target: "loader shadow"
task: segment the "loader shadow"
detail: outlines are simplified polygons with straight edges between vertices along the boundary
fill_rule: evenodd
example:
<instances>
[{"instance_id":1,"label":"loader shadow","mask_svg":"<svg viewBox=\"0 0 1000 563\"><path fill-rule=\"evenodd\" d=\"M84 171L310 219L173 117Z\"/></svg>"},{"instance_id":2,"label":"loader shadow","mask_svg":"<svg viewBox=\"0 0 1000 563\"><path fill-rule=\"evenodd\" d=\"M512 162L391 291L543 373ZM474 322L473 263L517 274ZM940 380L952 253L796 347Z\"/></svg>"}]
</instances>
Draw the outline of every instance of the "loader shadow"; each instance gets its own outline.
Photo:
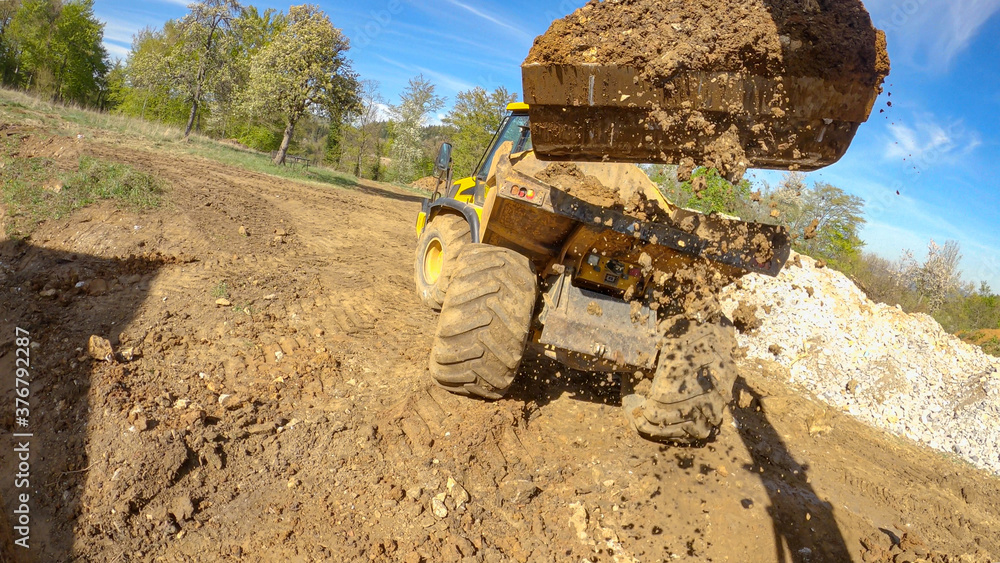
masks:
<instances>
[{"instance_id":1,"label":"loader shadow","mask_svg":"<svg viewBox=\"0 0 1000 563\"><path fill-rule=\"evenodd\" d=\"M776 561L795 563L848 562L852 560L847 544L836 522L832 505L819 497L809 481L809 466L797 462L764 411L759 408L761 396L741 375L735 384L734 395L747 394L753 399L748 408L732 408L739 434L753 461L753 465L744 468L759 477L769 497L770 505L767 510L772 520L776 550Z\"/></svg>"},{"instance_id":2,"label":"loader shadow","mask_svg":"<svg viewBox=\"0 0 1000 563\"><path fill-rule=\"evenodd\" d=\"M831 504L819 497L809 481L809 466L797 462L779 433L764 411L754 407L761 405L761 395L741 375L734 386L734 397L747 393L752 399L750 408L732 408L740 439L750 454L752 461L745 469L759 477L771 501L767 511L772 521L776 549L775 560L782 563L839 563L852 561L851 553L836 521ZM620 408L620 384L617 378L602 374L571 370L537 353L529 351L507 398L524 403L526 411L538 410L562 397ZM698 448L711 443L719 437L691 446L663 446L664 450L685 451L696 457ZM752 501L744 500L744 508L750 508ZM733 432L727 425L721 432Z\"/></svg>"},{"instance_id":3,"label":"loader shadow","mask_svg":"<svg viewBox=\"0 0 1000 563\"><path fill-rule=\"evenodd\" d=\"M0 525L10 532L19 495L29 493L30 521L29 550L17 546L7 553L0 547L0 560L22 563L75 560L74 541L78 533L99 534L114 542L115 529L94 520L81 503L90 471L97 471L102 460L87 455L92 410L113 408L117 404L91 405L91 398L110 391L128 397L130 364L96 361L85 357L89 336L96 335L109 340L117 348L120 334L135 318L148 293L149 281L155 277L163 262L138 258L121 260L48 249L15 240L0 241L0 395L0 447L4 453L0 457ZM29 413L15 413L15 367L18 354L17 328L30 334ZM29 433L30 469L27 487L14 486L19 461L9 454L14 446L14 433ZM110 373L119 381L112 388L108 382ZM16 540L22 533L10 533Z\"/></svg>"},{"instance_id":4,"label":"loader shadow","mask_svg":"<svg viewBox=\"0 0 1000 563\"><path fill-rule=\"evenodd\" d=\"M568 396L574 400L610 406L621 406L620 379L617 375L594 372L577 371L562 365L529 348L525 356L514 382L505 398L533 405L536 408L541 408L564 396Z\"/></svg>"}]
</instances>

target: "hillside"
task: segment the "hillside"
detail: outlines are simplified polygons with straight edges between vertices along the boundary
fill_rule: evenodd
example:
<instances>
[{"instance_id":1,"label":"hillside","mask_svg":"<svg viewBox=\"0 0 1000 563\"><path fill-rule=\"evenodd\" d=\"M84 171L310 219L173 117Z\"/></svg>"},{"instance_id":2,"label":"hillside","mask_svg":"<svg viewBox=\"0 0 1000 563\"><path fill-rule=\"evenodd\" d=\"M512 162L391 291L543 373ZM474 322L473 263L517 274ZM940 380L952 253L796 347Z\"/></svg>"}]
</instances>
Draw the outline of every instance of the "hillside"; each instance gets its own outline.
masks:
<instances>
[{"instance_id":1,"label":"hillside","mask_svg":"<svg viewBox=\"0 0 1000 563\"><path fill-rule=\"evenodd\" d=\"M237 149L103 127L92 118L69 121L60 109L5 103L0 106L4 196L27 161L57 202L77 188L54 180L79 174L81 157L121 165L156 180L158 203L140 208L117 199L97 199L59 216L44 216L27 237L0 240L0 374L13 372L18 326L31 334L32 550L18 553L19 561L459 561L465 562L660 561L881 561L990 562L1000 558L1000 497L996 477L955 458L863 423L903 399L900 390L874 405L878 369L846 363L853 356L840 340L823 341L790 329L810 322L829 336L850 328L883 353L896 333L910 336L903 359L920 363L960 357L949 376L991 365L930 327L865 303L839 302L852 292L804 258L788 279L747 281L737 300L757 299L763 323L740 340L747 354L723 433L702 448L671 448L638 439L620 412L617 384L608 377L566 370L542 357L529 357L509 397L493 404L454 397L431 387L425 365L437 316L421 306L412 288L413 224L420 196L391 186L347 178L322 184L241 167ZM13 515L15 459L5 454L0 462L3 515ZM850 382L826 374L832 356L858 383L855 396L824 392ZM4 452L18 423L7 406L0 410ZM857 319L902 324L880 337ZM14 381L4 377L0 393L4 405L14 404ZM919 391L924 383L906 378L910 366L901 364L902 379ZM810 288L793 289L803 276L817 276ZM995 405L995 377L984 388ZM959 412L979 407L940 403ZM8 200L4 229L14 220ZM807 318L801 307L823 308ZM781 345L776 357L760 350Z\"/></svg>"}]
</instances>

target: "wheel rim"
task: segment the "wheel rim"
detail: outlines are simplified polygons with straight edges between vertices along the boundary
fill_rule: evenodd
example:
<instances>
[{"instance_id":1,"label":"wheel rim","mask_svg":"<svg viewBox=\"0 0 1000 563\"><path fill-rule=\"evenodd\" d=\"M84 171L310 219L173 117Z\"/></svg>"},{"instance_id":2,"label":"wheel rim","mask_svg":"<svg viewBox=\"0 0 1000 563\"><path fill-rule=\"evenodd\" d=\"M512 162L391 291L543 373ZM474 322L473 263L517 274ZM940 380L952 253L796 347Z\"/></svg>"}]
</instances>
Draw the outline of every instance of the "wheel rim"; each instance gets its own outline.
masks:
<instances>
[{"instance_id":1,"label":"wheel rim","mask_svg":"<svg viewBox=\"0 0 1000 563\"><path fill-rule=\"evenodd\" d=\"M435 238L430 241L427 246L424 254L423 265L423 270L424 278L428 284L436 284L440 277L443 264L443 247L440 239Z\"/></svg>"}]
</instances>

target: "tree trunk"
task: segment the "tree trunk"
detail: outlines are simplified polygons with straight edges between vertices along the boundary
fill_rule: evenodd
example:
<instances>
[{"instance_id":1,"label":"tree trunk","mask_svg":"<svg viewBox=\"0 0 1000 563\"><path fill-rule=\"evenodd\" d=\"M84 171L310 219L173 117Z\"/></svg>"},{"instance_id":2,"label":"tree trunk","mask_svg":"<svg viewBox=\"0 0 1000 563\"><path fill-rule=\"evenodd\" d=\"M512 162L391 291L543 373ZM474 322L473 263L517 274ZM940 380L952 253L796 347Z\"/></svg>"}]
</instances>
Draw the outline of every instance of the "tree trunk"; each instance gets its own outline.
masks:
<instances>
[{"instance_id":1,"label":"tree trunk","mask_svg":"<svg viewBox=\"0 0 1000 563\"><path fill-rule=\"evenodd\" d=\"M201 89L201 79L199 78L196 88L189 118L184 134L185 139L189 137L194 124L198 108Z\"/></svg>"},{"instance_id":2,"label":"tree trunk","mask_svg":"<svg viewBox=\"0 0 1000 563\"><path fill-rule=\"evenodd\" d=\"M284 165L285 159L291 138L294 132L295 125L294 121L290 120L287 125L284 132L284 136L278 152L273 161L275 165Z\"/></svg>"},{"instance_id":3,"label":"tree trunk","mask_svg":"<svg viewBox=\"0 0 1000 563\"><path fill-rule=\"evenodd\" d=\"M59 102L63 102L63 98L61 90L62 88L63 76L65 72L65 69L68 63L68 56L69 55L65 56L57 74L56 79L56 84L54 96L54 99Z\"/></svg>"},{"instance_id":4,"label":"tree trunk","mask_svg":"<svg viewBox=\"0 0 1000 563\"><path fill-rule=\"evenodd\" d=\"M364 133L364 125L362 125L361 132L361 137L358 143L358 156L356 164L354 174L356 178L361 178L361 170L363 165L363 161L364 151L367 139L367 137Z\"/></svg>"}]
</instances>

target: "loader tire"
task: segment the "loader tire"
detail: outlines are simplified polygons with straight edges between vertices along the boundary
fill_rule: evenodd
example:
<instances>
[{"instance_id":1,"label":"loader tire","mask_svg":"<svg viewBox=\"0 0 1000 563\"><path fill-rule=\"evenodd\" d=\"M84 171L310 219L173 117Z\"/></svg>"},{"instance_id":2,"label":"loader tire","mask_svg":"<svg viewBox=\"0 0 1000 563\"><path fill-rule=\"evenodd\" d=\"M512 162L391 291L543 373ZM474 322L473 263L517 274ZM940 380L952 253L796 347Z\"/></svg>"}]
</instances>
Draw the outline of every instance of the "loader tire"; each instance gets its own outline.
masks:
<instances>
[{"instance_id":1,"label":"loader tire","mask_svg":"<svg viewBox=\"0 0 1000 563\"><path fill-rule=\"evenodd\" d=\"M537 298L537 277L527 257L510 250L485 244L469 244L461 254L443 305L430 356L430 372L437 384L452 393L495 400L501 398L512 384L525 350Z\"/></svg>"},{"instance_id":2,"label":"loader tire","mask_svg":"<svg viewBox=\"0 0 1000 563\"><path fill-rule=\"evenodd\" d=\"M651 384L647 380L636 385L636 379L623 380L623 405L627 419L640 435L650 440L689 445L701 443L713 437L721 426L725 409L732 399L732 392L737 376L737 369L734 357L736 337L732 324L724 316L719 322L702 324L681 319L664 339L656 371Z\"/></svg>"},{"instance_id":3,"label":"loader tire","mask_svg":"<svg viewBox=\"0 0 1000 563\"><path fill-rule=\"evenodd\" d=\"M464 247L471 244L471 231L468 222L462 217L450 214L437 215L425 228L418 239L415 261L415 283L418 295L422 302L433 310L441 310L454 270L457 257Z\"/></svg>"}]
</instances>

